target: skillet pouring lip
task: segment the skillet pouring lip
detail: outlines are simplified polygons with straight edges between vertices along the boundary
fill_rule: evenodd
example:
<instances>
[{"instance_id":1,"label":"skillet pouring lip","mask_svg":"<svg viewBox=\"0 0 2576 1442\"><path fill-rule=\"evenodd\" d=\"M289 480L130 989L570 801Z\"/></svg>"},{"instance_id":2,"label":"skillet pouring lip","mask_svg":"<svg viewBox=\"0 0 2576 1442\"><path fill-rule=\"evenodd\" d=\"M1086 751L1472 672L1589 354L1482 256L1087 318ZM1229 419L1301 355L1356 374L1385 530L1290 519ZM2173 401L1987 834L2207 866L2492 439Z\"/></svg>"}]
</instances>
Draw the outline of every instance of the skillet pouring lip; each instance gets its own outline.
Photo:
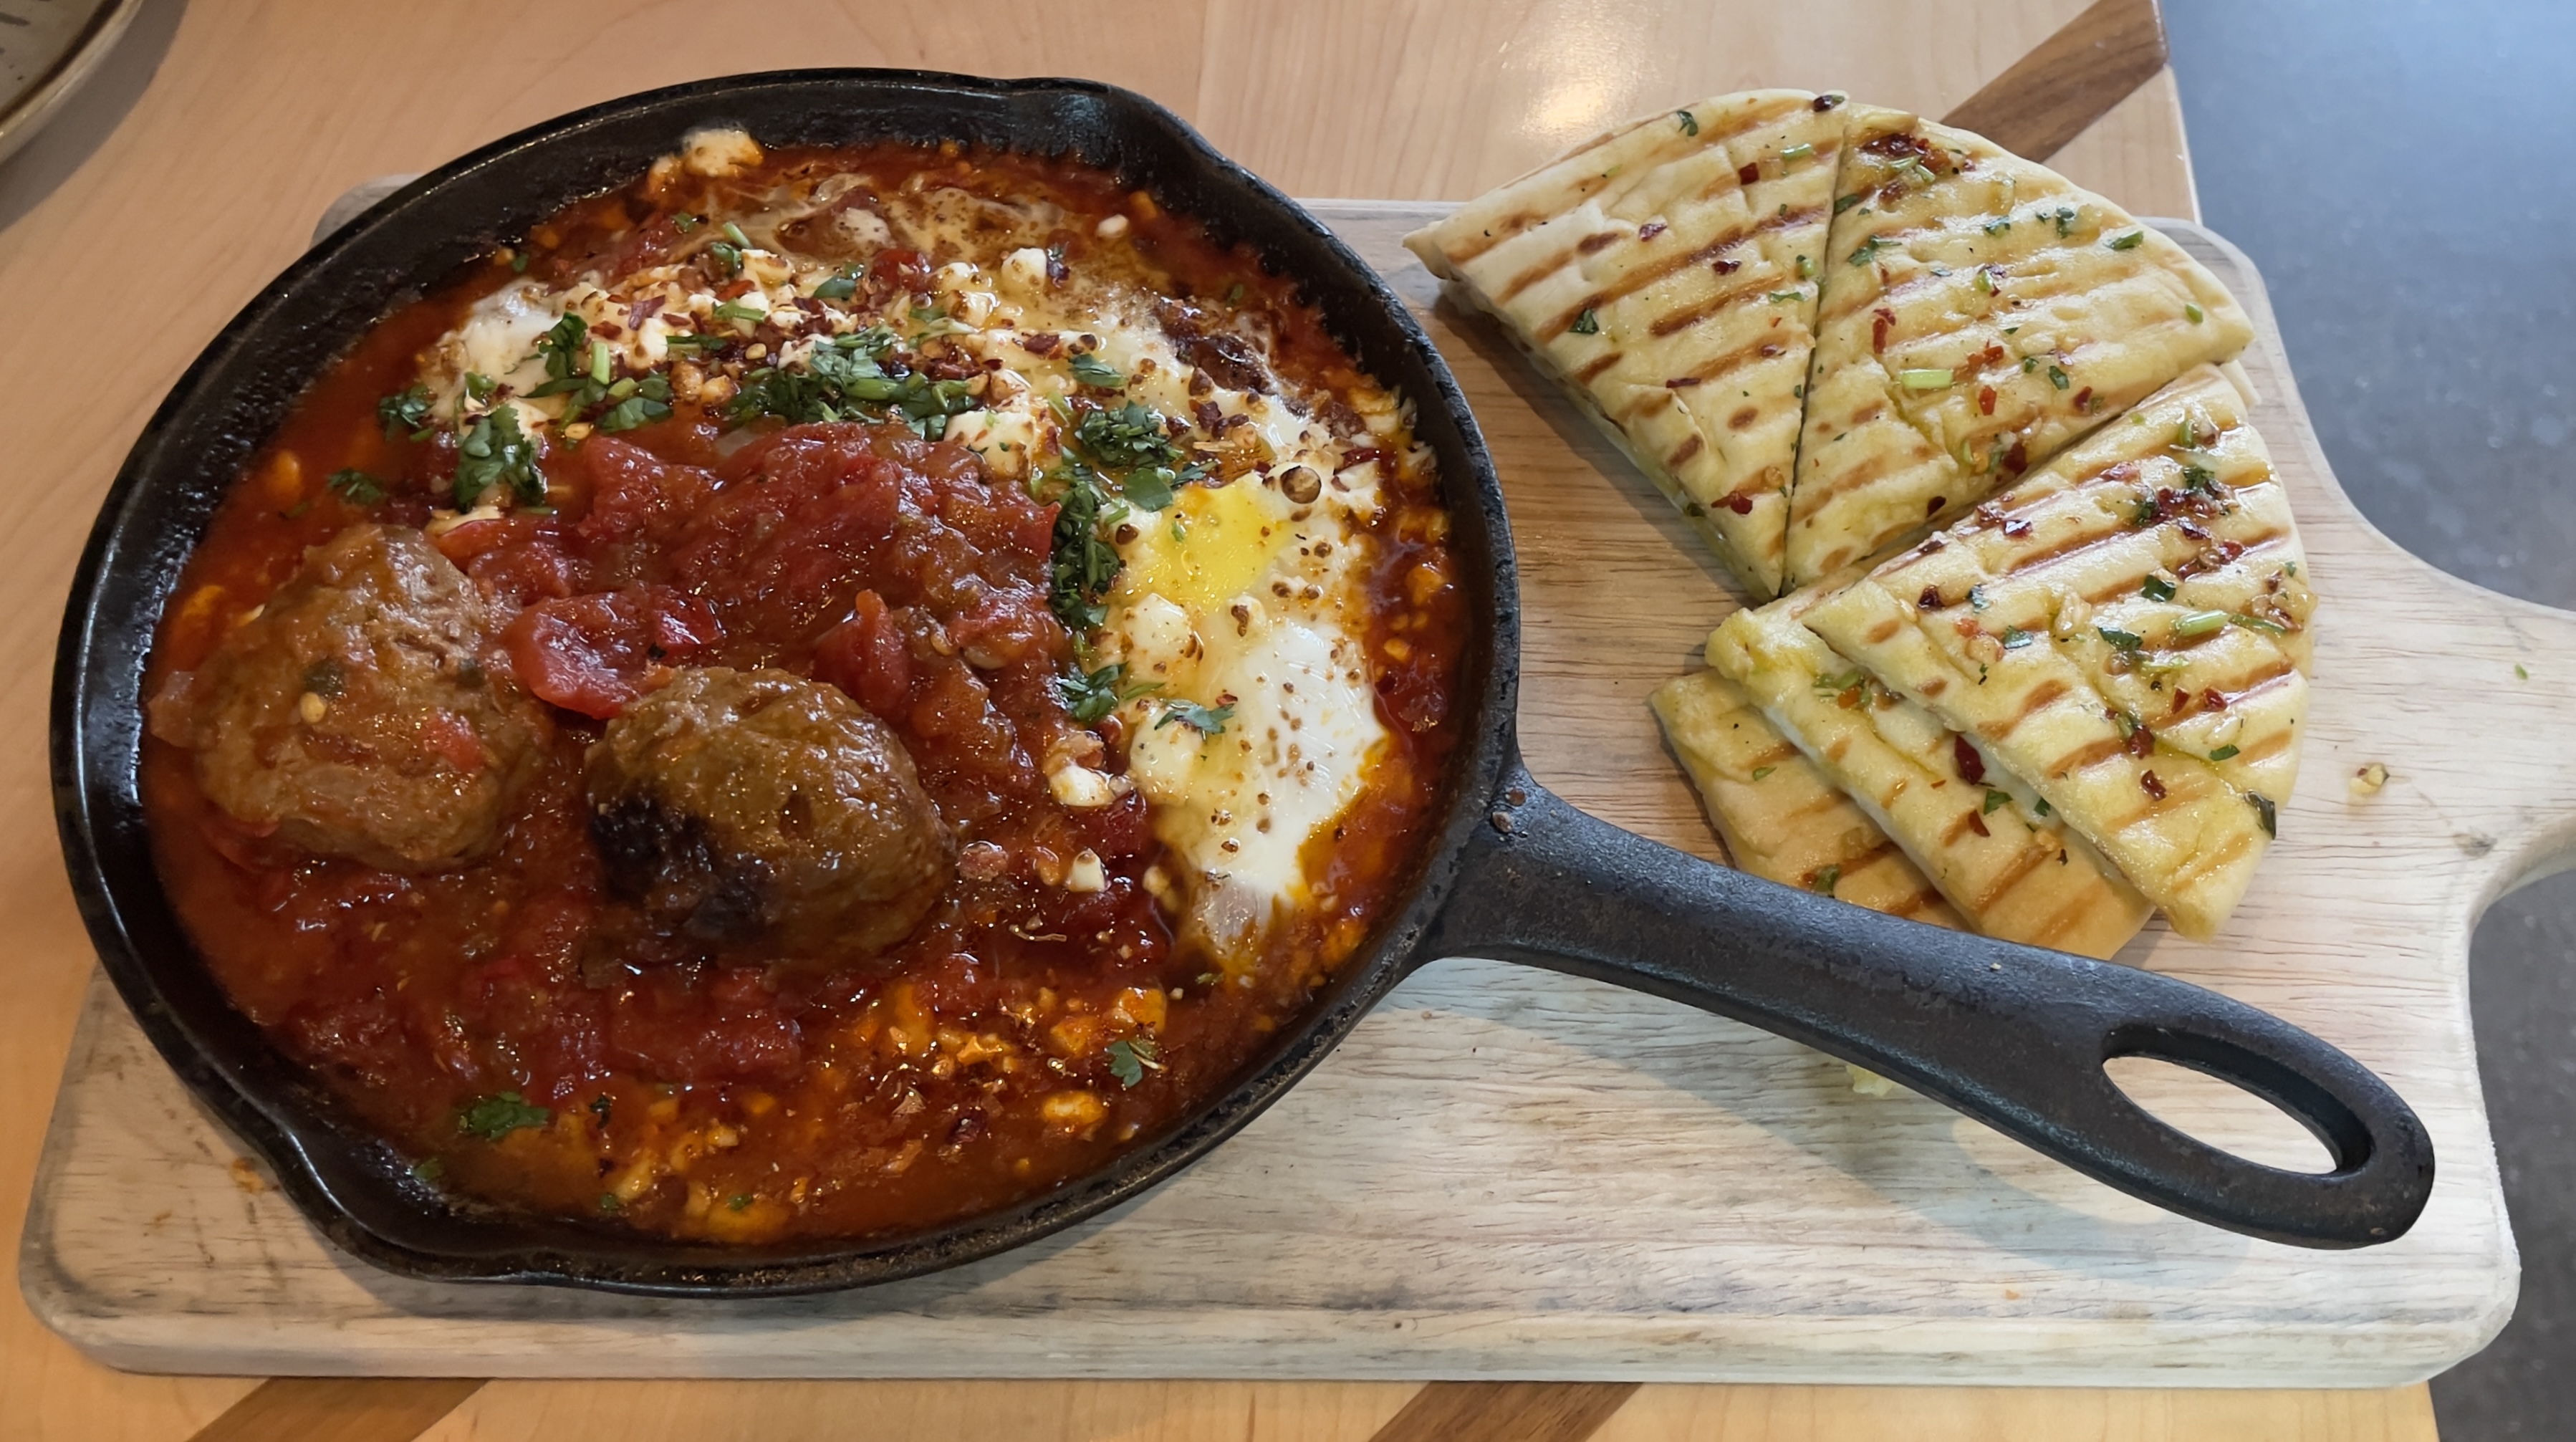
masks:
<instances>
[{"instance_id":1,"label":"skillet pouring lip","mask_svg":"<svg viewBox=\"0 0 2576 1442\"><path fill-rule=\"evenodd\" d=\"M1514 556L1492 461L1453 375L1392 288L1319 222L1149 99L1103 83L1066 79L993 80L914 70L814 69L726 77L653 90L573 112L491 143L408 184L305 253L251 300L188 367L141 432L104 500L75 575L59 638L50 715L50 764L58 829L75 898L104 966L143 1030L188 1087L261 1157L305 1216L338 1246L396 1274L431 1280L547 1283L662 1296L761 1296L837 1290L913 1277L1014 1249L1129 1201L1208 1153L1301 1079L1421 960L1420 946L1456 879L1462 851L1513 764L1519 629ZM1292 276L1362 368L1415 404L1415 436L1434 450L1474 625L1452 711L1462 734L1399 901L1303 1018L1176 1127L1045 1196L935 1230L888 1238L718 1249L482 1204L437 1193L316 1077L284 1056L228 999L187 940L160 886L138 793L144 670L162 608L226 490L319 373L380 318L573 200L627 183L692 129L739 125L767 145L955 141L1097 164Z\"/></svg>"}]
</instances>

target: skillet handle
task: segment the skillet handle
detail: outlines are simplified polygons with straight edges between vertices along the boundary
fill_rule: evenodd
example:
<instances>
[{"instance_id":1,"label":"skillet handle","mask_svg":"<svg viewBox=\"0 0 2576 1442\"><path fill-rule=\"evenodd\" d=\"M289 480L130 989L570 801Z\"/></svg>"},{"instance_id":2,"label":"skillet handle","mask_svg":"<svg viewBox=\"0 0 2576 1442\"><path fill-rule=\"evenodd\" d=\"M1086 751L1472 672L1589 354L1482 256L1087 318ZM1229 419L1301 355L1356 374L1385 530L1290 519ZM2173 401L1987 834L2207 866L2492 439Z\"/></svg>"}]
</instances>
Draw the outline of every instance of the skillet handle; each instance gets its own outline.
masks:
<instances>
[{"instance_id":1,"label":"skillet handle","mask_svg":"<svg viewBox=\"0 0 2576 1442\"><path fill-rule=\"evenodd\" d=\"M1749 1023L1889 1076L2109 1185L2192 1219L2277 1242L2327 1249L2376 1245L2404 1235L2427 1203L2435 1174L2432 1144L2419 1119L2381 1079L2330 1044L2253 1007L2156 973L1908 922L1704 862L1585 815L1542 789L1515 763L1498 793L1495 812L1462 854L1456 888L1416 955L1502 958L1620 984ZM2305 1124L2330 1150L2334 1170L2310 1175L2249 1162L2190 1138L2137 1106L2106 1075L2104 1061L2138 1055L2192 1067L2262 1096Z\"/></svg>"}]
</instances>

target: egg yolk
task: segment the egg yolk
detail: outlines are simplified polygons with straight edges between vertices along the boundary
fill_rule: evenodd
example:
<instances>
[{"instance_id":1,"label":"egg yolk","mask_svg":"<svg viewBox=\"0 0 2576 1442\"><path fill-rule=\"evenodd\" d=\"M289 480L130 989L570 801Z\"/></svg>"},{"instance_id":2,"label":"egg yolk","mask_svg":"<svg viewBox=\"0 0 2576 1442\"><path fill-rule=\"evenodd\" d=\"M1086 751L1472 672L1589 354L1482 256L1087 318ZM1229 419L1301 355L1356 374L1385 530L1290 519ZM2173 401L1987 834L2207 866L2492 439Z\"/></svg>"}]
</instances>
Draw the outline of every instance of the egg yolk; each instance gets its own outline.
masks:
<instances>
[{"instance_id":1,"label":"egg yolk","mask_svg":"<svg viewBox=\"0 0 2576 1442\"><path fill-rule=\"evenodd\" d=\"M1249 476L1222 487L1194 485L1181 488L1172 506L1138 519L1139 535L1129 548L1117 588L1128 603L1146 594L1158 594L1199 616L1214 613L1257 584L1295 537L1287 521L1271 514L1260 486Z\"/></svg>"}]
</instances>

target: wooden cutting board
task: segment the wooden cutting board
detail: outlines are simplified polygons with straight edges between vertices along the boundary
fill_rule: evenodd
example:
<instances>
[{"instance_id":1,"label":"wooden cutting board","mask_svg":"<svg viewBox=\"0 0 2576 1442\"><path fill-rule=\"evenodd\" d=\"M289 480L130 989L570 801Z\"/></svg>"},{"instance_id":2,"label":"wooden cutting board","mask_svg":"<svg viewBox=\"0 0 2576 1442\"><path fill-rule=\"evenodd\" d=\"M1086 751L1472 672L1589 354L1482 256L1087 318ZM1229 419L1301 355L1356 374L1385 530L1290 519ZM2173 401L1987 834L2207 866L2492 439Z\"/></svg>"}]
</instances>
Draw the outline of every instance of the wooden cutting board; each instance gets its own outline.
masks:
<instances>
[{"instance_id":1,"label":"wooden cutting board","mask_svg":"<svg viewBox=\"0 0 2576 1442\"><path fill-rule=\"evenodd\" d=\"M218 1373L619 1376L1540 1378L1717 1381L2379 1387L2423 1378L2480 1347L2510 1315L2518 1278L2470 1043L2466 953L2477 913L2499 893L2576 858L2576 762L2561 738L2576 705L2576 617L2472 589L2402 554L2359 516L2331 476L2302 410L2258 279L2244 255L2195 225L2159 222L2232 285L2262 329L2246 364L2265 398L2256 413L2299 514L2319 596L2317 682L2301 780L2252 895L2214 944L2195 945L2153 926L2122 957L2224 991L2304 1025L2376 1068L2419 1110L2436 1140L2441 1177L2429 1210L2401 1242L2356 1253L2305 1252L2204 1228L2130 1201L1920 1097L1856 1095L1842 1066L1767 1034L1606 986L1474 959L1437 963L1398 990L1309 1081L1200 1166L1119 1212L999 1258L871 1291L781 1301L689 1302L399 1279L331 1250L157 1059L103 979L96 979L66 1068L22 1242L21 1282L35 1313L81 1348L122 1368ZM1397 241L1444 206L1336 202L1315 208L1392 277L1458 370L1501 467L1521 556L1527 628L1522 733L1538 777L1604 818L1714 858L1719 848L1643 705L1735 601L1668 507L1482 323L1448 304ZM2158 1072L2133 1084L2141 1101L2209 1141L2290 1165L2323 1155L2277 1112L2218 1084ZM2373 760L2391 771L2383 791L2357 797L2346 780Z\"/></svg>"}]
</instances>

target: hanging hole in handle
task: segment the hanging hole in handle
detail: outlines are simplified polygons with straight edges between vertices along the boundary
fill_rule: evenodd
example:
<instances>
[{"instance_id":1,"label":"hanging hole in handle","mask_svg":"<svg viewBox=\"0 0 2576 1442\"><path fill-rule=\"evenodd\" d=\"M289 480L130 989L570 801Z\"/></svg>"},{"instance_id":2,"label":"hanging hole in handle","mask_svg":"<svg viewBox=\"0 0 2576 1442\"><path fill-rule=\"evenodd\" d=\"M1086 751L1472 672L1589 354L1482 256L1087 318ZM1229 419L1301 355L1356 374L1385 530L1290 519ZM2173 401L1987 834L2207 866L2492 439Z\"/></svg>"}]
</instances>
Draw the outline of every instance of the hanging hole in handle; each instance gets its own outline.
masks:
<instances>
[{"instance_id":1,"label":"hanging hole in handle","mask_svg":"<svg viewBox=\"0 0 2576 1442\"><path fill-rule=\"evenodd\" d=\"M2193 1066L2143 1054L2114 1057L2104 1063L2105 1073L2121 1092L2156 1119L2195 1139L2247 1161L2313 1176L2334 1171L2337 1160L2326 1139L2270 1099L2223 1076Z\"/></svg>"}]
</instances>

